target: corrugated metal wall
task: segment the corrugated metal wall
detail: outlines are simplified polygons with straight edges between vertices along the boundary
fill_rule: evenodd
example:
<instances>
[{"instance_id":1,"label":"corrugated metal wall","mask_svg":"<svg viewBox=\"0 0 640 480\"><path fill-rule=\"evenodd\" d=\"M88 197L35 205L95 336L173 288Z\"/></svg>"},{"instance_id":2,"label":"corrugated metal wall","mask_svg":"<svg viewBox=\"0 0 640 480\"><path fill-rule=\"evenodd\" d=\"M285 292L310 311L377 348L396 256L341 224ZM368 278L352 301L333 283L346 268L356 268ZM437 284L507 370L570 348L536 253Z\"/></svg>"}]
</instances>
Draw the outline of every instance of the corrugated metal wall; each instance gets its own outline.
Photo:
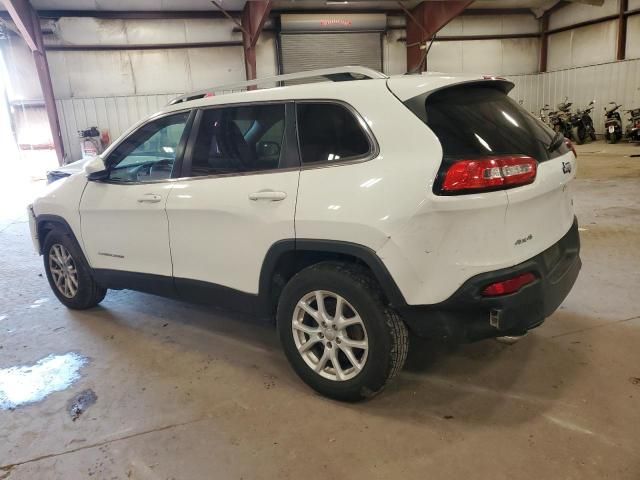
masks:
<instances>
[{"instance_id":1,"label":"corrugated metal wall","mask_svg":"<svg viewBox=\"0 0 640 480\"><path fill-rule=\"evenodd\" d=\"M538 74L508 76L516 85L509 96L518 101L522 100L523 106L537 116L541 107L548 104L555 110L557 104L567 96L575 108L584 108L591 100L595 100L596 106L592 114L597 134L602 134L604 129L604 118L603 111L606 104L611 101L622 103L624 109L636 108L640 107L640 59L606 63L598 65L574 68Z\"/></svg>"}]
</instances>

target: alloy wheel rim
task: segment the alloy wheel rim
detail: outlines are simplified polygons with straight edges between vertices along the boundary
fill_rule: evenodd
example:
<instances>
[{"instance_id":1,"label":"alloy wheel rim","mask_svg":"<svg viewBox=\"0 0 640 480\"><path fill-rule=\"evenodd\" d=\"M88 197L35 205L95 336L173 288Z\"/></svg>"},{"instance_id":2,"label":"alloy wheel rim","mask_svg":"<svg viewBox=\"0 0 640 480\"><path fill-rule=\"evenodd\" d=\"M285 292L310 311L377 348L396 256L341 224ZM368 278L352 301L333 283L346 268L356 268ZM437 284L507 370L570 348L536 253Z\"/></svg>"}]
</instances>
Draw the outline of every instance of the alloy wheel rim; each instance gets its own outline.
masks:
<instances>
[{"instance_id":1,"label":"alloy wheel rim","mask_svg":"<svg viewBox=\"0 0 640 480\"><path fill-rule=\"evenodd\" d=\"M64 246L60 244L53 244L49 251L49 269L57 289L61 294L67 298L73 298L77 294L78 286L78 275L75 263L72 256Z\"/></svg>"},{"instance_id":2,"label":"alloy wheel rim","mask_svg":"<svg viewBox=\"0 0 640 480\"><path fill-rule=\"evenodd\" d=\"M319 290L308 293L300 299L294 310L292 320L292 331L296 348L305 362L311 369L324 378L335 381L345 381L354 378L363 370L368 357L369 343L366 329L361 317L352 305L336 293L324 290Z\"/></svg>"}]
</instances>

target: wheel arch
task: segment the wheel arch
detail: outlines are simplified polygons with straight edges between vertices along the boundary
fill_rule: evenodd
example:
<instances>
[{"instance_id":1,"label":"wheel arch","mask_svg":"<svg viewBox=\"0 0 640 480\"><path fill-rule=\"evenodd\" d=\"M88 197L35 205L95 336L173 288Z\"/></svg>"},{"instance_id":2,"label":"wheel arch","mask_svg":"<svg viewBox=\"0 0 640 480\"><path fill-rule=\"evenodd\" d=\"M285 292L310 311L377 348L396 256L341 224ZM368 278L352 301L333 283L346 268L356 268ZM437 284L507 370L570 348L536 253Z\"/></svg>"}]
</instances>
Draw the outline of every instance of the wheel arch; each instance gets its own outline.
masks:
<instances>
[{"instance_id":1,"label":"wheel arch","mask_svg":"<svg viewBox=\"0 0 640 480\"><path fill-rule=\"evenodd\" d=\"M80 245L70 225L64 218L57 215L45 214L41 214L36 217L36 224L38 241L40 254L43 254L44 241L48 233L55 228L57 228L63 231L69 235L75 240L76 244Z\"/></svg>"},{"instance_id":2,"label":"wheel arch","mask_svg":"<svg viewBox=\"0 0 640 480\"><path fill-rule=\"evenodd\" d=\"M384 297L390 305L398 307L406 304L404 297L388 270L375 251L366 246L350 242L331 240L301 239L289 239L279 241L272 245L265 257L260 274L259 285L259 293L260 309L269 315L275 311L280 293L290 278L306 267L325 261L338 261L358 264L369 270L380 286Z\"/></svg>"}]
</instances>

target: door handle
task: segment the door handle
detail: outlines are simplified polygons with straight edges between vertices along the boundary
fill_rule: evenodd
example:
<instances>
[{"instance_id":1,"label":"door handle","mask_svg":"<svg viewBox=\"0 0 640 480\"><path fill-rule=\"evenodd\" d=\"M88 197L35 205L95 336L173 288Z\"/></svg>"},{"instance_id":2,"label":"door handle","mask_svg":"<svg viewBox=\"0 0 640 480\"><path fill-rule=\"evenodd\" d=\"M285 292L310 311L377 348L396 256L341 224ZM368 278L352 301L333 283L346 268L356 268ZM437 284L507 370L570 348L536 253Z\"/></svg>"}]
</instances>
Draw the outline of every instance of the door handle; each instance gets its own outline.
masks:
<instances>
[{"instance_id":1,"label":"door handle","mask_svg":"<svg viewBox=\"0 0 640 480\"><path fill-rule=\"evenodd\" d=\"M137 199L138 203L157 203L161 201L162 197L159 195L154 194L150 193L148 193Z\"/></svg>"},{"instance_id":2,"label":"door handle","mask_svg":"<svg viewBox=\"0 0 640 480\"><path fill-rule=\"evenodd\" d=\"M282 201L287 197L287 193L280 191L264 190L262 191L256 192L249 194L249 199L253 201L263 200L267 200L275 202L276 201Z\"/></svg>"}]
</instances>

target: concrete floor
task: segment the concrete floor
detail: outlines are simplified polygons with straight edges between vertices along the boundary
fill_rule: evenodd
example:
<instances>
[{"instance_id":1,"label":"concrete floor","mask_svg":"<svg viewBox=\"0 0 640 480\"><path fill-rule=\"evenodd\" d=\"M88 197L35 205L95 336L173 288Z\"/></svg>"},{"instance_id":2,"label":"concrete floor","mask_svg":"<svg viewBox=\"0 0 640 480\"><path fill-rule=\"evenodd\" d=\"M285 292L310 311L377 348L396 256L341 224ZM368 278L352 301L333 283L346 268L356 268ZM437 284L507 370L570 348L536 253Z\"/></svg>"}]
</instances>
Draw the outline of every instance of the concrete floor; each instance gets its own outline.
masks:
<instances>
[{"instance_id":1,"label":"concrete floor","mask_svg":"<svg viewBox=\"0 0 640 480\"><path fill-rule=\"evenodd\" d=\"M42 275L41 259L33 253L24 217L5 223L0 234L0 368L33 364L47 355L74 352L89 358L77 383L34 404L0 412L0 479L203 479L331 478L618 479L640 479L640 159L623 155L640 153L640 147L593 144L579 148L579 179L575 183L575 201L582 229L584 267L575 288L559 311L517 345L505 346L491 340L453 348L415 341L405 371L379 397L362 404L341 404L317 396L296 378L286 362L272 327L199 307L133 292L110 292L100 308L85 312L68 311L57 302ZM67 411L68 401L86 388L94 391L98 399L74 422Z\"/></svg>"}]
</instances>

